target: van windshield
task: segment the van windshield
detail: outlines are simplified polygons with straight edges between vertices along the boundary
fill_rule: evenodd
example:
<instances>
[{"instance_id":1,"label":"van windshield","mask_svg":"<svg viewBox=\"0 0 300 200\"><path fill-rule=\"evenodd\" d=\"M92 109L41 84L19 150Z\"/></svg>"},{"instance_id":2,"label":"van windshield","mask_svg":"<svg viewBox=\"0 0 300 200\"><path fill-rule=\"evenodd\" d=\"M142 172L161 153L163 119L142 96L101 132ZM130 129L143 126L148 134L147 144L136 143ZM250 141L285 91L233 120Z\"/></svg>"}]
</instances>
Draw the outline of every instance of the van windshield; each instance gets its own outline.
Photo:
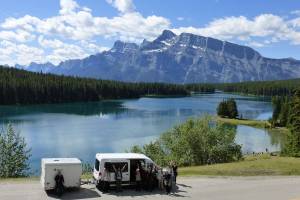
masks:
<instances>
[{"instance_id":1,"label":"van windshield","mask_svg":"<svg viewBox=\"0 0 300 200\"><path fill-rule=\"evenodd\" d=\"M122 170L123 169L122 173L123 172L128 172L128 163L126 162L115 162L117 163L106 162L105 164L105 168L110 172L115 172L114 167L112 166L115 166L115 169L118 169L116 170L120 169Z\"/></svg>"},{"instance_id":2,"label":"van windshield","mask_svg":"<svg viewBox=\"0 0 300 200\"><path fill-rule=\"evenodd\" d=\"M95 168L98 172L99 170L100 163L98 159L96 159L95 162Z\"/></svg>"}]
</instances>

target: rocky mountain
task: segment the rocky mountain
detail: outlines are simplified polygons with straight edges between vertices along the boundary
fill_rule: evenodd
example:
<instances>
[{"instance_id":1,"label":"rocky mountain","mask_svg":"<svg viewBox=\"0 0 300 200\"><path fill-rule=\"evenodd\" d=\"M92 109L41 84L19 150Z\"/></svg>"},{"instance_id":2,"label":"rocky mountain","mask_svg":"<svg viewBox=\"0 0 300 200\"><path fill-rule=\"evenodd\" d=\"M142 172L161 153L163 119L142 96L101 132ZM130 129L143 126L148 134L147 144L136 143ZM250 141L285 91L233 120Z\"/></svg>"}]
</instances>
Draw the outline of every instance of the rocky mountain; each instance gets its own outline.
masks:
<instances>
[{"instance_id":1,"label":"rocky mountain","mask_svg":"<svg viewBox=\"0 0 300 200\"><path fill-rule=\"evenodd\" d=\"M29 71L36 72L40 72L47 73L54 69L55 67L56 66L49 62L42 64L40 64L35 62L31 62L28 66L19 65L15 65L15 68L21 69L25 69Z\"/></svg>"},{"instance_id":2,"label":"rocky mountain","mask_svg":"<svg viewBox=\"0 0 300 200\"><path fill-rule=\"evenodd\" d=\"M49 63L45 65L41 64L37 67L38 64L30 65L27 69L59 74L117 80L139 82L137 81L150 82L187 83L206 82L235 82L248 81L271 80L288 79L300 77L300 61L289 58L285 59L272 59L261 56L258 52L249 47L235 44L225 41L218 40L213 38L200 36L188 33L184 33L177 35L166 29L162 34L153 41L148 41L144 40L140 45L133 43L128 43L120 41L116 41L113 47L108 51L93 55L81 60L69 60L61 63L57 66L53 67Z\"/></svg>"}]
</instances>

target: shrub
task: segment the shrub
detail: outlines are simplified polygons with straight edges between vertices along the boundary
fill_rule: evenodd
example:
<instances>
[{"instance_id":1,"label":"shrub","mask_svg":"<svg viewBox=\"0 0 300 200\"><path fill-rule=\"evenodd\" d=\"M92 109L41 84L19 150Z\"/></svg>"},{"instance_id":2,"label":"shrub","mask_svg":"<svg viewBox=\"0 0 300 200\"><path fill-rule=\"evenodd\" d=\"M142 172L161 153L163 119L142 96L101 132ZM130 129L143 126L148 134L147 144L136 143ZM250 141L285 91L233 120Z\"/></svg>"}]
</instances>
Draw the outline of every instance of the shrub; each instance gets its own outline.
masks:
<instances>
[{"instance_id":1,"label":"shrub","mask_svg":"<svg viewBox=\"0 0 300 200\"><path fill-rule=\"evenodd\" d=\"M174 160L180 165L183 166L200 165L214 163L221 163L234 161L242 158L241 146L234 142L235 136L235 131L227 126L218 123L216 124L212 123L211 117L207 116L199 119L191 119L180 125L176 126L169 131L162 134L160 138L155 141L145 145L141 148L138 149L148 156L160 165L166 165L169 161ZM133 148L138 150L137 146Z\"/></svg>"}]
</instances>

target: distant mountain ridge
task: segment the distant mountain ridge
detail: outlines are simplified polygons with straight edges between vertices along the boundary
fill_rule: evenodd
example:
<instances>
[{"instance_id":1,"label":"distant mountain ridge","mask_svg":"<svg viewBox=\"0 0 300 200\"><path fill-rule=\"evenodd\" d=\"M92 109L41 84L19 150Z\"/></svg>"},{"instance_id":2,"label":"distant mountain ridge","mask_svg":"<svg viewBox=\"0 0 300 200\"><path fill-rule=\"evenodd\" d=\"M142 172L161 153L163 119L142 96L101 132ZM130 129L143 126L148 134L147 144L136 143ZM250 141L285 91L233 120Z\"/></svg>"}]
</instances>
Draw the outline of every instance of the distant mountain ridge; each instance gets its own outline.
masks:
<instances>
[{"instance_id":1,"label":"distant mountain ridge","mask_svg":"<svg viewBox=\"0 0 300 200\"><path fill-rule=\"evenodd\" d=\"M207 83L212 82L216 83L229 82L256 81L290 79L300 77L300 61L291 58L281 59L272 59L261 56L258 52L249 47L215 39L213 38L200 36L188 33L184 33L177 35L166 29L162 34L152 41L144 40L140 45L133 43L129 43L120 41L116 41L110 50L82 59L69 60L61 62L57 67L50 63L43 64L31 63L28 67L15 66L19 68L24 68L30 71L42 71L57 74L125 81L138 82L157 82L180 83Z\"/></svg>"}]
</instances>

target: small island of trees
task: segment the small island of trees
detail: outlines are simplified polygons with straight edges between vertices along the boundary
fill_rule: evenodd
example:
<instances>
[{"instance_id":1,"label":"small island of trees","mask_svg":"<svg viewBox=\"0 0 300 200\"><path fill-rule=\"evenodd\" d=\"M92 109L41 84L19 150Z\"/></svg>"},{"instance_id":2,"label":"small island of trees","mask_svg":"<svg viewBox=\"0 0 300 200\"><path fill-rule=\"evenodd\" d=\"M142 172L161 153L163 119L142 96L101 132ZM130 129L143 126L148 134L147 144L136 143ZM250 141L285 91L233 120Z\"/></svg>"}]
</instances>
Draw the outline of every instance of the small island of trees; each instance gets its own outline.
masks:
<instances>
[{"instance_id":1,"label":"small island of trees","mask_svg":"<svg viewBox=\"0 0 300 200\"><path fill-rule=\"evenodd\" d=\"M231 118L233 119L237 118L239 114L238 113L237 105L234 99L232 98L231 98L227 100L223 100L222 103L221 101L217 108L217 112L218 116L223 117Z\"/></svg>"}]
</instances>

